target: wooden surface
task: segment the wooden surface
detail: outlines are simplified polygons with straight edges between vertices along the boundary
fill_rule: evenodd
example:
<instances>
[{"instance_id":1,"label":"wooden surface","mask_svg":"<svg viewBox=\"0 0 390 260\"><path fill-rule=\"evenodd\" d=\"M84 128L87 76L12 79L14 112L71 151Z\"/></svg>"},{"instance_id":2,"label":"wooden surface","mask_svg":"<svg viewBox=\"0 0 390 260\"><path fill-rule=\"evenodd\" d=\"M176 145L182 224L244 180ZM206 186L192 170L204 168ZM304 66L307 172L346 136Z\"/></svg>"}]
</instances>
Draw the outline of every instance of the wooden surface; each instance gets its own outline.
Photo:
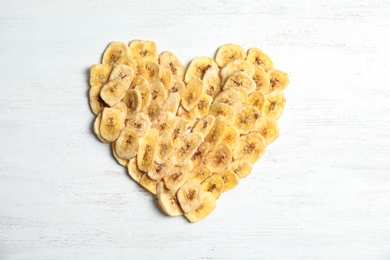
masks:
<instances>
[{"instance_id":1,"label":"wooden surface","mask_svg":"<svg viewBox=\"0 0 390 260\"><path fill-rule=\"evenodd\" d=\"M390 69L389 65L390 1L131 1L17 1L1 0L0 22L0 259L73 259L77 258L140 259L390 259ZM260 47L272 57L277 67L289 73L292 82L286 91L287 103L285 112L280 120L281 136L267 151L250 176L242 180L237 188L221 197L213 214L201 223L190 224L183 218L168 218L159 211L152 196L132 181L111 156L108 146L99 142L91 131L93 116L87 103L88 71L91 64L98 63L105 47L111 40L128 41L138 38L157 41L160 51L171 50L186 64L195 57L202 55L212 56L221 44L233 42L248 48L254 46Z\"/></svg>"}]
</instances>

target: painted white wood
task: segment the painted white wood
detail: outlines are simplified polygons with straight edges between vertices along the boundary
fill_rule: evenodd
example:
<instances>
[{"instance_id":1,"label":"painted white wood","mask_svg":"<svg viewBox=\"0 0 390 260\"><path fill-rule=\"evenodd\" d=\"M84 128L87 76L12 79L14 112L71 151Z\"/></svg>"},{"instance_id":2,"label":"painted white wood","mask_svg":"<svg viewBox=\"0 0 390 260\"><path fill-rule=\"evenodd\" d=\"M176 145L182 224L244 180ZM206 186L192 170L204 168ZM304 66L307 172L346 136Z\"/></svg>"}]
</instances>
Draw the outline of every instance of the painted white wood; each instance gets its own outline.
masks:
<instances>
[{"instance_id":1,"label":"painted white wood","mask_svg":"<svg viewBox=\"0 0 390 260\"><path fill-rule=\"evenodd\" d=\"M2 0L0 12L0 259L121 258L146 259L390 259L390 50L390 1L180 1L75 1L20 1ZM257 46L269 53L277 67L289 73L292 82L286 91L287 103L285 112L280 120L281 136L267 151L250 176L243 180L237 188L221 197L213 214L201 223L190 224L183 218L168 218L159 212L152 197L128 177L124 168L118 165L110 154L108 146L97 141L91 131L93 117L87 102L87 82L89 65L98 62L105 47L112 40L129 41L136 38L155 40L160 50L173 50L184 63L199 55L212 56L221 44L232 42L248 47Z\"/></svg>"}]
</instances>

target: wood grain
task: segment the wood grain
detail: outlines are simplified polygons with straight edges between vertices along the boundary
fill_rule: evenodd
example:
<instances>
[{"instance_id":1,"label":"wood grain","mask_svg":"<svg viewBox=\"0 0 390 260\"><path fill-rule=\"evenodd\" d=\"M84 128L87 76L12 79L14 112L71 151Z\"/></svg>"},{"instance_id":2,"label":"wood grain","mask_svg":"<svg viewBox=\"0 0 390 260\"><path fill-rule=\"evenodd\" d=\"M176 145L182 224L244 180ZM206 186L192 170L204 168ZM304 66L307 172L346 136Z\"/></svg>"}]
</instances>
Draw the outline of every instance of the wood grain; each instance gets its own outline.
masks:
<instances>
[{"instance_id":1,"label":"wood grain","mask_svg":"<svg viewBox=\"0 0 390 260\"><path fill-rule=\"evenodd\" d=\"M389 61L390 1L177 1L46 1L42 0L24 1L1 1L0 21L0 259L121 258L144 259L272 259L390 259L390 85ZM258 46L272 57L277 67L289 73L292 82L286 91L287 103L285 112L280 120L281 136L267 151L250 176L243 180L236 189L223 195L212 215L200 223L190 224L183 218L168 218L159 212L152 197L127 177L125 169L117 164L110 154L109 147L98 142L91 130L92 116L87 99L89 65L99 62L104 49L111 40L129 41L135 38L156 40L160 51L173 50L185 64L195 57L202 55L212 56L221 44L235 42L247 48Z\"/></svg>"}]
</instances>

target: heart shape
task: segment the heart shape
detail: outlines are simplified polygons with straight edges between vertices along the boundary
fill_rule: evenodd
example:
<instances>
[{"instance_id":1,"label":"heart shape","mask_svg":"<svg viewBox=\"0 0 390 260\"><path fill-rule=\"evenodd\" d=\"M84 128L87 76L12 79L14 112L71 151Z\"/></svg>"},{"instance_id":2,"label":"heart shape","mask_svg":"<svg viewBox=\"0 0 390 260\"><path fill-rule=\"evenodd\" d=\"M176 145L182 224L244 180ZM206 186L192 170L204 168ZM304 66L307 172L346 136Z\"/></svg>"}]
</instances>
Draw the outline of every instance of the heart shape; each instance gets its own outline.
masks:
<instances>
[{"instance_id":1,"label":"heart shape","mask_svg":"<svg viewBox=\"0 0 390 260\"><path fill-rule=\"evenodd\" d=\"M290 81L287 74L275 68L270 57L258 48L250 48L246 53L241 46L234 44L225 44L219 48L214 59L210 57L199 57L192 60L187 69L172 52L166 51L158 54L156 42L141 40L134 40L128 45L121 42L110 42L103 55L102 64L92 65L90 72L90 88L89 95L92 112L97 116L94 122L94 131L99 140L111 144L114 157L122 165L127 167L129 175L138 183L156 196L162 211L171 216L183 215L191 222L196 222L208 216L216 206L216 201L221 194L237 186L240 180L251 173L253 164L257 162L263 154L267 145L271 144L279 135L279 129L277 121L284 111L285 97L283 91Z\"/></svg>"}]
</instances>

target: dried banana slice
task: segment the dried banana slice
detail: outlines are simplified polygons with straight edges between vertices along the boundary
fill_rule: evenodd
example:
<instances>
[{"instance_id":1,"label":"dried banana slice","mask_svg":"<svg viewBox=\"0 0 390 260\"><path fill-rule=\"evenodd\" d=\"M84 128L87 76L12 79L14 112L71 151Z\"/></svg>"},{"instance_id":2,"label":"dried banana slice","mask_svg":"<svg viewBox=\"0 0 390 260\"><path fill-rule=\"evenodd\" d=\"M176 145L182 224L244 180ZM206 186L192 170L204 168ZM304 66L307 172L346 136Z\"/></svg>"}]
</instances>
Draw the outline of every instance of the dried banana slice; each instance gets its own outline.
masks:
<instances>
[{"instance_id":1,"label":"dried banana slice","mask_svg":"<svg viewBox=\"0 0 390 260\"><path fill-rule=\"evenodd\" d=\"M134 115L131 115L128 119L126 123L126 127L130 127L134 129L139 134L137 135L142 136L144 135L151 129L152 125L152 124L148 116L145 114L141 112L138 113Z\"/></svg>"},{"instance_id":2,"label":"dried banana slice","mask_svg":"<svg viewBox=\"0 0 390 260\"><path fill-rule=\"evenodd\" d=\"M157 129L153 128L152 128L145 134L146 135L139 138L139 147L137 155L137 165L139 169L145 172L147 172L149 167L152 162L153 161L157 143L158 143L159 137L159 133Z\"/></svg>"},{"instance_id":3,"label":"dried banana slice","mask_svg":"<svg viewBox=\"0 0 390 260\"><path fill-rule=\"evenodd\" d=\"M160 207L165 214L169 216L179 216L184 214L184 213L177 198L177 191L175 191L171 190L166 187L164 181L163 183L162 181L157 184L156 189L157 200Z\"/></svg>"},{"instance_id":4,"label":"dried banana slice","mask_svg":"<svg viewBox=\"0 0 390 260\"><path fill-rule=\"evenodd\" d=\"M261 66L254 65L255 71L255 73L252 78L254 81L256 85L256 90L260 90L261 91L265 94L271 91L270 86L270 79L268 75L265 71Z\"/></svg>"},{"instance_id":5,"label":"dried banana slice","mask_svg":"<svg viewBox=\"0 0 390 260\"><path fill-rule=\"evenodd\" d=\"M264 117L261 117L257 125L256 126L256 132L259 132L264 138L267 144L268 145L272 143L279 137L280 131L277 121L269 117L262 116Z\"/></svg>"},{"instance_id":6,"label":"dried banana slice","mask_svg":"<svg viewBox=\"0 0 390 260\"><path fill-rule=\"evenodd\" d=\"M172 158L174 152L173 141L170 134L168 133L162 133L159 138L158 143L157 145L154 159L157 163L162 164Z\"/></svg>"},{"instance_id":7,"label":"dried banana slice","mask_svg":"<svg viewBox=\"0 0 390 260\"><path fill-rule=\"evenodd\" d=\"M170 84L168 91L168 93L179 93L181 97L184 91L186 86L185 85L184 81L183 81L180 79L176 78L172 78Z\"/></svg>"},{"instance_id":8,"label":"dried banana slice","mask_svg":"<svg viewBox=\"0 0 390 260\"><path fill-rule=\"evenodd\" d=\"M191 133L184 136L180 139L178 141L176 144L174 153L176 156L176 164L180 166L182 166L187 163L197 150L200 145L203 141L203 136L199 133Z\"/></svg>"},{"instance_id":9,"label":"dried banana slice","mask_svg":"<svg viewBox=\"0 0 390 260\"><path fill-rule=\"evenodd\" d=\"M168 112L172 113L172 114L176 115L180 104L181 98L180 94L178 93L170 93L167 98L164 102L162 106L162 110Z\"/></svg>"},{"instance_id":10,"label":"dried banana slice","mask_svg":"<svg viewBox=\"0 0 390 260\"><path fill-rule=\"evenodd\" d=\"M277 89L280 90L284 90L288 85L290 81L287 73L284 72L274 68L267 71L267 75L269 76L270 82L270 90L272 91Z\"/></svg>"},{"instance_id":11,"label":"dried banana slice","mask_svg":"<svg viewBox=\"0 0 390 260\"><path fill-rule=\"evenodd\" d=\"M214 197L216 201L220 196L224 187L224 182L220 174L213 174L213 175L205 180L203 181L201 185L205 192L210 192Z\"/></svg>"},{"instance_id":12,"label":"dried banana slice","mask_svg":"<svg viewBox=\"0 0 390 260\"><path fill-rule=\"evenodd\" d=\"M193 126L196 122L195 120L199 117L198 114L198 110L195 108L191 109L193 110L188 111L181 106L180 106L177 113L177 116L183 118L187 121L188 125L189 128L193 127Z\"/></svg>"},{"instance_id":13,"label":"dried banana slice","mask_svg":"<svg viewBox=\"0 0 390 260\"><path fill-rule=\"evenodd\" d=\"M265 95L265 100L263 110L263 114L268 117L278 120L283 113L286 101L285 96L283 92L279 90L275 90Z\"/></svg>"},{"instance_id":14,"label":"dried banana slice","mask_svg":"<svg viewBox=\"0 0 390 260\"><path fill-rule=\"evenodd\" d=\"M121 59L120 58L129 54L129 50L126 44L122 42L113 41L115 42L111 42L106 49L103 55L102 63L105 64L111 65L111 66L115 64L117 60Z\"/></svg>"},{"instance_id":15,"label":"dried banana slice","mask_svg":"<svg viewBox=\"0 0 390 260\"><path fill-rule=\"evenodd\" d=\"M202 81L198 78L192 78L187 84L183 93L182 98L181 104L183 108L189 111L196 107L198 104L200 100L202 93L203 89L203 85Z\"/></svg>"},{"instance_id":16,"label":"dried banana slice","mask_svg":"<svg viewBox=\"0 0 390 260\"><path fill-rule=\"evenodd\" d=\"M241 102L242 98L241 97L241 93L238 91L232 88L229 88L219 93L214 100L213 103L222 103L226 104L235 108L237 108L241 107L242 103Z\"/></svg>"},{"instance_id":17,"label":"dried banana slice","mask_svg":"<svg viewBox=\"0 0 390 260\"><path fill-rule=\"evenodd\" d=\"M149 87L151 91L151 103L156 103L161 106L166 99L168 95L167 96L167 92L164 88L163 84L159 81L155 82L153 82L149 84Z\"/></svg>"},{"instance_id":18,"label":"dried banana slice","mask_svg":"<svg viewBox=\"0 0 390 260\"><path fill-rule=\"evenodd\" d=\"M121 133L118 138L115 142L115 152L118 157L122 159L129 160L135 156L136 155L137 155L139 143L139 137L137 132L134 128L130 127L125 127L121 132Z\"/></svg>"},{"instance_id":19,"label":"dried banana slice","mask_svg":"<svg viewBox=\"0 0 390 260\"><path fill-rule=\"evenodd\" d=\"M175 165L174 160L173 158L168 158L170 159L166 160L162 163L158 163L155 161L152 162L149 168L148 172L148 176L152 179L157 181L161 180L165 176L173 169Z\"/></svg>"},{"instance_id":20,"label":"dried banana slice","mask_svg":"<svg viewBox=\"0 0 390 260\"><path fill-rule=\"evenodd\" d=\"M169 71L162 71L161 74L160 82L163 84L165 90L169 91L170 85L171 85L172 77L172 73Z\"/></svg>"},{"instance_id":21,"label":"dried banana slice","mask_svg":"<svg viewBox=\"0 0 390 260\"><path fill-rule=\"evenodd\" d=\"M220 70L218 69L216 70L210 70L206 72L203 78L203 89L204 93L205 93L214 99L222 90L221 79L220 74Z\"/></svg>"},{"instance_id":22,"label":"dried banana slice","mask_svg":"<svg viewBox=\"0 0 390 260\"><path fill-rule=\"evenodd\" d=\"M138 90L141 95L141 101L142 99L141 106L141 110L146 110L146 109L149 105L151 101L152 96L151 95L151 90L148 85L139 85L135 87L135 90Z\"/></svg>"},{"instance_id":23,"label":"dried banana slice","mask_svg":"<svg viewBox=\"0 0 390 260\"><path fill-rule=\"evenodd\" d=\"M100 96L100 94L101 88L97 87L91 87L89 90L89 99L90 107L92 111L95 115L97 115L102 111L104 107L108 106Z\"/></svg>"},{"instance_id":24,"label":"dried banana slice","mask_svg":"<svg viewBox=\"0 0 390 260\"><path fill-rule=\"evenodd\" d=\"M118 79L120 79L126 87L128 89L133 79L134 73L133 75L133 71L131 67L124 64L119 64L121 65L116 65L113 69L110 75L109 80Z\"/></svg>"},{"instance_id":25,"label":"dried banana slice","mask_svg":"<svg viewBox=\"0 0 390 260\"><path fill-rule=\"evenodd\" d=\"M248 50L246 60L252 63L252 64L260 66L266 71L271 70L269 69L273 68L274 64L270 57L265 53L261 50L253 47Z\"/></svg>"},{"instance_id":26,"label":"dried banana slice","mask_svg":"<svg viewBox=\"0 0 390 260\"><path fill-rule=\"evenodd\" d=\"M236 60L245 60L246 56L245 50L240 45L234 44L223 44L217 51L215 59L218 66L223 67L230 62Z\"/></svg>"},{"instance_id":27,"label":"dried banana slice","mask_svg":"<svg viewBox=\"0 0 390 260\"><path fill-rule=\"evenodd\" d=\"M202 93L199 101L195 108L197 112L197 117L200 118L207 116L209 113L210 106L213 100L210 96L204 93Z\"/></svg>"},{"instance_id":28,"label":"dried banana slice","mask_svg":"<svg viewBox=\"0 0 390 260\"><path fill-rule=\"evenodd\" d=\"M140 92L136 89L129 89L126 94L122 100L122 101L127 107L127 113L128 115L132 115L141 111L142 105L142 97Z\"/></svg>"},{"instance_id":29,"label":"dried banana slice","mask_svg":"<svg viewBox=\"0 0 390 260\"><path fill-rule=\"evenodd\" d=\"M203 163L205 157L208 153L210 150L210 143L206 142L203 142L198 148L194 155L191 158L191 160L194 166L197 166Z\"/></svg>"},{"instance_id":30,"label":"dried banana slice","mask_svg":"<svg viewBox=\"0 0 390 260\"><path fill-rule=\"evenodd\" d=\"M113 108L107 108L107 107L103 109L100 127L100 131L101 137L109 142L113 142L114 141L119 137L120 133L125 126L125 117L123 116L123 112L117 109Z\"/></svg>"},{"instance_id":31,"label":"dried banana slice","mask_svg":"<svg viewBox=\"0 0 390 260\"><path fill-rule=\"evenodd\" d=\"M202 56L194 59L191 62L187 69L184 80L187 84L191 80L195 78L202 80L206 72L210 70L218 70L218 66L215 62L211 57Z\"/></svg>"},{"instance_id":32,"label":"dried banana slice","mask_svg":"<svg viewBox=\"0 0 390 260\"><path fill-rule=\"evenodd\" d=\"M227 169L232 171L240 178L244 178L248 176L252 171L252 163L248 160L244 158L242 159L234 160L227 168Z\"/></svg>"},{"instance_id":33,"label":"dried banana slice","mask_svg":"<svg viewBox=\"0 0 390 260\"><path fill-rule=\"evenodd\" d=\"M213 212L213 211L216 207L216 201L214 197L211 193L207 192L206 192L202 203L197 209L189 213L185 214L185 216L191 223L197 222L205 218Z\"/></svg>"},{"instance_id":34,"label":"dried banana slice","mask_svg":"<svg viewBox=\"0 0 390 260\"><path fill-rule=\"evenodd\" d=\"M137 77L136 75L131 83L130 88L133 89L138 87L139 86L144 86L148 87L149 85L149 83L147 79L143 76L138 75Z\"/></svg>"},{"instance_id":35,"label":"dried banana slice","mask_svg":"<svg viewBox=\"0 0 390 260\"><path fill-rule=\"evenodd\" d=\"M183 65L173 52L165 51L161 53L160 54L159 59L159 63L162 69L166 70L171 72L173 77L177 77L178 79L183 80L184 78L185 69Z\"/></svg>"},{"instance_id":36,"label":"dried banana slice","mask_svg":"<svg viewBox=\"0 0 390 260\"><path fill-rule=\"evenodd\" d=\"M174 129L175 129L176 123L177 122L176 119L175 115L169 112L162 111L160 115L160 118L158 122L158 129L160 133L160 136L165 133L168 133L170 138L171 138L171 134Z\"/></svg>"},{"instance_id":37,"label":"dried banana slice","mask_svg":"<svg viewBox=\"0 0 390 260\"><path fill-rule=\"evenodd\" d=\"M204 192L202 187L199 183L189 180L178 190L177 195L178 200L182 209L185 213L188 213L198 208L203 201L204 196Z\"/></svg>"},{"instance_id":38,"label":"dried banana slice","mask_svg":"<svg viewBox=\"0 0 390 260\"><path fill-rule=\"evenodd\" d=\"M130 56L131 56L136 59L140 59L146 64L149 62L157 62L158 58L158 54L157 47L156 43L151 41L145 40L134 40L130 42L129 46Z\"/></svg>"},{"instance_id":39,"label":"dried banana slice","mask_svg":"<svg viewBox=\"0 0 390 260\"><path fill-rule=\"evenodd\" d=\"M111 71L112 67L110 65L106 64L95 64L91 66L90 71L90 76L89 83L90 81L90 86L96 88L101 89L104 84L108 81Z\"/></svg>"},{"instance_id":40,"label":"dried banana slice","mask_svg":"<svg viewBox=\"0 0 390 260\"><path fill-rule=\"evenodd\" d=\"M257 122L261 115L261 112L257 109L259 108L249 105L242 107L240 111L238 112L234 122L234 126L236 127L240 134L246 134L255 129L256 122Z\"/></svg>"},{"instance_id":41,"label":"dried banana slice","mask_svg":"<svg viewBox=\"0 0 390 260\"><path fill-rule=\"evenodd\" d=\"M146 72L147 78L149 82L153 82L160 81L161 79L161 71L160 66L158 63L154 62L150 62L146 64Z\"/></svg>"},{"instance_id":42,"label":"dried banana slice","mask_svg":"<svg viewBox=\"0 0 390 260\"><path fill-rule=\"evenodd\" d=\"M126 167L129 162L129 160L120 158L117 154L116 151L116 146L115 142L113 142L111 143L112 153L117 162L121 165L125 167Z\"/></svg>"},{"instance_id":43,"label":"dried banana slice","mask_svg":"<svg viewBox=\"0 0 390 260\"><path fill-rule=\"evenodd\" d=\"M208 115L197 121L197 122L192 129L192 130L193 133L198 132L196 133L201 133L203 137L206 137L209 133L214 125L215 121L215 117L212 115L210 114Z\"/></svg>"},{"instance_id":44,"label":"dried banana slice","mask_svg":"<svg viewBox=\"0 0 390 260\"><path fill-rule=\"evenodd\" d=\"M246 74L246 73L239 71L234 73L226 80L226 81L223 88L224 90L231 87L244 88L246 89L249 94L256 90L256 84L251 77Z\"/></svg>"},{"instance_id":45,"label":"dried banana slice","mask_svg":"<svg viewBox=\"0 0 390 260\"><path fill-rule=\"evenodd\" d=\"M175 122L176 120L175 126L172 132L172 140L173 138L174 143L180 139L186 132L188 128L188 123L185 119L178 116L175 117Z\"/></svg>"},{"instance_id":46,"label":"dried banana slice","mask_svg":"<svg viewBox=\"0 0 390 260\"><path fill-rule=\"evenodd\" d=\"M116 79L109 80L102 88L100 92L100 95L103 101L112 107L113 106L122 100L126 93L129 87L129 85L128 85L119 78L114 78Z\"/></svg>"},{"instance_id":47,"label":"dried banana slice","mask_svg":"<svg viewBox=\"0 0 390 260\"><path fill-rule=\"evenodd\" d=\"M139 182L139 184L145 188L146 189L153 194L156 194L157 191L155 190L158 188L156 188L158 181L156 181L150 178L146 172L141 178Z\"/></svg>"},{"instance_id":48,"label":"dried banana slice","mask_svg":"<svg viewBox=\"0 0 390 260\"><path fill-rule=\"evenodd\" d=\"M217 175L221 176L222 179L224 184L222 191L223 192L225 192L236 187L239 183L239 179L237 175L232 171L228 169L226 169Z\"/></svg>"},{"instance_id":49,"label":"dried banana slice","mask_svg":"<svg viewBox=\"0 0 390 260\"><path fill-rule=\"evenodd\" d=\"M214 149L221 141L224 133L226 131L227 123L221 116L217 116L214 124L208 135L206 136L205 141L209 143L210 145L210 150Z\"/></svg>"},{"instance_id":50,"label":"dried banana slice","mask_svg":"<svg viewBox=\"0 0 390 260\"><path fill-rule=\"evenodd\" d=\"M95 119L93 127L94 132L96 136L101 142L105 143L109 143L110 142L106 140L101 136L100 131L100 127L102 115L100 112Z\"/></svg>"},{"instance_id":51,"label":"dried banana slice","mask_svg":"<svg viewBox=\"0 0 390 260\"><path fill-rule=\"evenodd\" d=\"M222 80L222 85L224 85L226 81L233 73L238 72L242 72L252 78L255 72L255 69L253 64L247 61L239 60L235 60L231 62L230 62L224 67L222 68L220 73Z\"/></svg>"},{"instance_id":52,"label":"dried banana slice","mask_svg":"<svg viewBox=\"0 0 390 260\"><path fill-rule=\"evenodd\" d=\"M221 141L221 143L228 145L231 148L229 149L234 149L234 148L237 144L238 141L240 137L240 134L236 127L232 126L227 126L226 130L223 134Z\"/></svg>"},{"instance_id":53,"label":"dried banana slice","mask_svg":"<svg viewBox=\"0 0 390 260\"><path fill-rule=\"evenodd\" d=\"M139 183L141 178L145 173L138 168L137 163L137 158L135 157L133 157L129 162L127 166L128 173L131 178L138 183Z\"/></svg>"},{"instance_id":54,"label":"dried banana slice","mask_svg":"<svg viewBox=\"0 0 390 260\"><path fill-rule=\"evenodd\" d=\"M212 175L212 173L211 169L207 166L203 164L200 165L196 166L195 166L191 172L190 175L189 179L196 182L201 183L205 180Z\"/></svg>"},{"instance_id":55,"label":"dried banana slice","mask_svg":"<svg viewBox=\"0 0 390 260\"><path fill-rule=\"evenodd\" d=\"M152 121L152 126L158 127L158 122L160 118L161 112L161 108L159 104L157 103L151 103L147 108L145 112L147 116L149 116L151 123Z\"/></svg>"},{"instance_id":56,"label":"dried banana slice","mask_svg":"<svg viewBox=\"0 0 390 260\"><path fill-rule=\"evenodd\" d=\"M256 135L256 133L250 133L250 134L242 136L238 142L238 143L233 152L234 161L235 160L245 158L247 159L253 164L258 161L263 154L264 154L266 147L266 142L265 140L260 134Z\"/></svg>"},{"instance_id":57,"label":"dried banana slice","mask_svg":"<svg viewBox=\"0 0 390 260\"><path fill-rule=\"evenodd\" d=\"M261 90L257 90L249 95L247 101L247 105L249 105L255 107L260 111L262 111L264 106L265 97L262 91Z\"/></svg>"},{"instance_id":58,"label":"dried banana slice","mask_svg":"<svg viewBox=\"0 0 390 260\"><path fill-rule=\"evenodd\" d=\"M209 113L215 117L220 116L226 121L227 125L232 125L234 122L236 115L236 110L231 106L227 104L223 103L215 103L210 106L210 108Z\"/></svg>"},{"instance_id":59,"label":"dried banana slice","mask_svg":"<svg viewBox=\"0 0 390 260\"><path fill-rule=\"evenodd\" d=\"M186 163L185 165L181 167L177 166L174 167L163 179L167 188L175 191L177 190L184 185L184 183L188 180L190 173L192 169L192 163Z\"/></svg>"},{"instance_id":60,"label":"dried banana slice","mask_svg":"<svg viewBox=\"0 0 390 260\"><path fill-rule=\"evenodd\" d=\"M222 171L223 170L231 163L232 159L232 151L228 145L224 144L220 144L210 152L206 155L204 162L205 165L209 166L212 171L217 173Z\"/></svg>"}]
</instances>

